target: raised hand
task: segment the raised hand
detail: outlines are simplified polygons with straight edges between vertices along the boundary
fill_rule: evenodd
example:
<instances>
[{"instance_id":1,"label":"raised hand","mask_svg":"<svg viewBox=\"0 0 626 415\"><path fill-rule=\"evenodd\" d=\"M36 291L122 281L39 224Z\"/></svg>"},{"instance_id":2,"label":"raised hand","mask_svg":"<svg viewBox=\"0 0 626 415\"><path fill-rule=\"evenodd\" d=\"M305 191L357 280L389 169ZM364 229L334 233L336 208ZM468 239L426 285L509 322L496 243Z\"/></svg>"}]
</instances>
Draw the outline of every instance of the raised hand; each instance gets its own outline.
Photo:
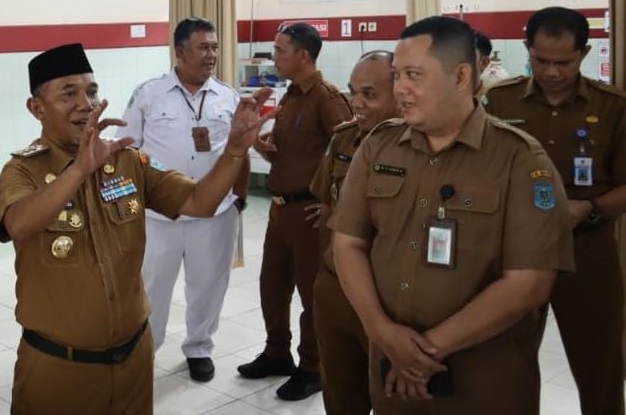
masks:
<instances>
[{"instance_id":1,"label":"raised hand","mask_svg":"<svg viewBox=\"0 0 626 415\"><path fill-rule=\"evenodd\" d=\"M233 118L227 146L229 151L237 155L242 155L246 153L249 147L253 145L257 140L262 126L266 121L274 117L279 110L279 106L263 116L260 115L260 111L263 105L273 93L272 89L268 87L263 87L256 91L251 97L243 98L240 101Z\"/></svg>"},{"instance_id":2,"label":"raised hand","mask_svg":"<svg viewBox=\"0 0 626 415\"><path fill-rule=\"evenodd\" d=\"M84 175L88 175L92 173L104 164L110 156L114 154L133 143L133 138L129 137L125 137L118 140L105 139L100 137L100 132L112 125L119 126L123 126L126 124L123 120L110 118L99 120L99 118L108 105L108 100L103 100L91 113L85 129L85 134L80 143L75 163L80 170Z\"/></svg>"}]
</instances>

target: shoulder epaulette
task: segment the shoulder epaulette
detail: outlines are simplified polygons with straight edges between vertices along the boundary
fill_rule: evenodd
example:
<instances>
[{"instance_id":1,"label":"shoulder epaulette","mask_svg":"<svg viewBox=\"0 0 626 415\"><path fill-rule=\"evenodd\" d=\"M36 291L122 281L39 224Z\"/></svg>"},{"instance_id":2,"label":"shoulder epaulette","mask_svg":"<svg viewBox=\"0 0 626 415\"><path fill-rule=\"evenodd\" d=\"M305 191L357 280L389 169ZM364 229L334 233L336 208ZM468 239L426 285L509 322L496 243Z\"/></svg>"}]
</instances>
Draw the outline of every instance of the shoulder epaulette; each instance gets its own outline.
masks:
<instances>
[{"instance_id":1,"label":"shoulder epaulette","mask_svg":"<svg viewBox=\"0 0 626 415\"><path fill-rule=\"evenodd\" d=\"M518 76L511 78L505 79L494 84L489 86L488 90L490 91L498 88L515 85L518 85L527 81L528 79L527 77L523 76Z\"/></svg>"},{"instance_id":2,"label":"shoulder epaulette","mask_svg":"<svg viewBox=\"0 0 626 415\"><path fill-rule=\"evenodd\" d=\"M11 153L12 156L17 157L23 158L27 158L47 152L50 148L44 144L39 144L33 143L27 147L16 151Z\"/></svg>"},{"instance_id":3,"label":"shoulder epaulette","mask_svg":"<svg viewBox=\"0 0 626 415\"><path fill-rule=\"evenodd\" d=\"M370 134L376 132L392 127L401 126L406 124L403 118L392 118L383 121L378 124L371 130Z\"/></svg>"},{"instance_id":4,"label":"shoulder epaulette","mask_svg":"<svg viewBox=\"0 0 626 415\"><path fill-rule=\"evenodd\" d=\"M322 80L321 85L327 89L329 91L333 93L341 93L339 89L333 84L325 80Z\"/></svg>"},{"instance_id":5,"label":"shoulder epaulette","mask_svg":"<svg viewBox=\"0 0 626 415\"><path fill-rule=\"evenodd\" d=\"M333 128L333 132L336 133L338 132L357 125L358 121L355 117L351 120L342 122Z\"/></svg>"},{"instance_id":6,"label":"shoulder epaulette","mask_svg":"<svg viewBox=\"0 0 626 415\"><path fill-rule=\"evenodd\" d=\"M598 89L604 92L624 98L626 98L626 91L620 89L612 85L601 82L596 80L588 79L589 85L590 86L596 89Z\"/></svg>"},{"instance_id":7,"label":"shoulder epaulette","mask_svg":"<svg viewBox=\"0 0 626 415\"><path fill-rule=\"evenodd\" d=\"M539 151L543 151L543 148L537 139L530 134L523 130L507 123L507 122L489 114L485 114L489 123L498 128L511 132L513 136L524 141L527 145L533 152Z\"/></svg>"}]
</instances>

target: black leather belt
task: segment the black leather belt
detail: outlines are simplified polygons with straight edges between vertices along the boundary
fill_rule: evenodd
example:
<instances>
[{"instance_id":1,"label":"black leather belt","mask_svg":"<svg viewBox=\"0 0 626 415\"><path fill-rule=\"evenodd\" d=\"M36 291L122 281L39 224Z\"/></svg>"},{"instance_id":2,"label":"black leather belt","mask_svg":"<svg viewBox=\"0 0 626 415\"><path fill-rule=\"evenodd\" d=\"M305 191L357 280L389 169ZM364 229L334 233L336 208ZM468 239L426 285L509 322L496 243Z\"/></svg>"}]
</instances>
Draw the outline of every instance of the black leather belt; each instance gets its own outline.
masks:
<instances>
[{"instance_id":1,"label":"black leather belt","mask_svg":"<svg viewBox=\"0 0 626 415\"><path fill-rule=\"evenodd\" d=\"M31 330L24 329L22 337L29 345L38 350L47 354L69 360L84 363L109 364L118 364L124 362L132 352L138 343L148 324L147 319L137 333L133 336L131 340L120 346L100 351L94 351L77 349L60 344L46 338Z\"/></svg>"},{"instance_id":2,"label":"black leather belt","mask_svg":"<svg viewBox=\"0 0 626 415\"><path fill-rule=\"evenodd\" d=\"M316 198L308 189L303 191L286 194L273 194L272 199L273 203L280 205L284 205L288 203L294 203L299 202L316 200Z\"/></svg>"}]
</instances>

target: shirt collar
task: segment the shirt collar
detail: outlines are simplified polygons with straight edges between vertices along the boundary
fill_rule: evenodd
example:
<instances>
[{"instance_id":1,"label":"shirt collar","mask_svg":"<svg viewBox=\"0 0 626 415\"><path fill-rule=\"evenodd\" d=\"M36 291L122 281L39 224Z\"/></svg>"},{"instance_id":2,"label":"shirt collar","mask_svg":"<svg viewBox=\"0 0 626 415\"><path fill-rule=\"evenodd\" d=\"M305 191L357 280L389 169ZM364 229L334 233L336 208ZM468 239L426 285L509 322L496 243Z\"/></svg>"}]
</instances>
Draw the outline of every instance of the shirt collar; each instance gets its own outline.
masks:
<instances>
[{"instance_id":1,"label":"shirt collar","mask_svg":"<svg viewBox=\"0 0 626 415\"><path fill-rule=\"evenodd\" d=\"M577 90L576 95L588 100L590 99L590 95L588 81L587 79L579 74L577 82ZM525 90L522 98L527 98L533 96L542 97L542 96L537 83L532 76L527 81Z\"/></svg>"},{"instance_id":2,"label":"shirt collar","mask_svg":"<svg viewBox=\"0 0 626 415\"><path fill-rule=\"evenodd\" d=\"M173 67L167 78L166 89L168 91L177 88L186 92L187 91L182 84L174 68ZM217 95L217 83L211 76L202 86L196 93L203 91L206 91Z\"/></svg>"},{"instance_id":3,"label":"shirt collar","mask_svg":"<svg viewBox=\"0 0 626 415\"><path fill-rule=\"evenodd\" d=\"M482 105L479 105L474 97L474 102L475 108L466 121L460 132L448 148L452 147L457 143L465 145L476 150L480 149L482 145L485 126L486 113ZM399 145L409 140L413 148L417 150L428 154L432 153L429 145L427 135L412 128L407 128L399 139Z\"/></svg>"},{"instance_id":4,"label":"shirt collar","mask_svg":"<svg viewBox=\"0 0 626 415\"><path fill-rule=\"evenodd\" d=\"M301 92L305 94L309 92L315 85L322 81L322 75L320 71L314 71L316 72L298 84L292 83L289 88L293 89L294 88L298 88Z\"/></svg>"},{"instance_id":5,"label":"shirt collar","mask_svg":"<svg viewBox=\"0 0 626 415\"><path fill-rule=\"evenodd\" d=\"M57 175L64 171L75 159L75 154L72 153L64 146L44 136L37 140L32 144L43 144L49 148L49 156L52 162L51 163L52 173L57 174ZM70 148L70 145L66 146Z\"/></svg>"}]
</instances>

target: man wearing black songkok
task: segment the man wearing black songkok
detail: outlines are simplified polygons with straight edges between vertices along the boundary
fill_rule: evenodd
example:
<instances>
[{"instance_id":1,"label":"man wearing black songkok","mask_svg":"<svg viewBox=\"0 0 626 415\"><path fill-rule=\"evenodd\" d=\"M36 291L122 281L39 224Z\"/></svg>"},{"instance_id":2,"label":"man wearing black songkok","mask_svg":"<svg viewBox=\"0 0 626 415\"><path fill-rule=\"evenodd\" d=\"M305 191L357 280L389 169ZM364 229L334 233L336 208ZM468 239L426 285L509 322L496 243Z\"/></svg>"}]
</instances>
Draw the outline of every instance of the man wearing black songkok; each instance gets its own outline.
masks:
<instances>
[{"instance_id":1,"label":"man wearing black songkok","mask_svg":"<svg viewBox=\"0 0 626 415\"><path fill-rule=\"evenodd\" d=\"M149 308L140 273L145 243L144 208L151 208L173 219L181 215L210 216L236 180L248 148L256 138L263 122L274 114L260 117L258 111L271 92L267 87L241 102L236 111L226 149L210 174L195 182L177 172L164 170L161 163L136 150L125 147L133 141L128 137L113 142L100 138L100 131L110 125L124 125L120 119L98 120L107 103L98 97L98 86L81 44L70 44L49 50L35 57L29 64L31 98L27 101L27 108L42 124L41 137L25 148L15 152L0 174L0 238L4 241L12 240L16 251L17 297L16 318L24 329L17 353L11 413L16 414L74 415L153 414L153 348L147 320Z\"/></svg>"}]
</instances>

